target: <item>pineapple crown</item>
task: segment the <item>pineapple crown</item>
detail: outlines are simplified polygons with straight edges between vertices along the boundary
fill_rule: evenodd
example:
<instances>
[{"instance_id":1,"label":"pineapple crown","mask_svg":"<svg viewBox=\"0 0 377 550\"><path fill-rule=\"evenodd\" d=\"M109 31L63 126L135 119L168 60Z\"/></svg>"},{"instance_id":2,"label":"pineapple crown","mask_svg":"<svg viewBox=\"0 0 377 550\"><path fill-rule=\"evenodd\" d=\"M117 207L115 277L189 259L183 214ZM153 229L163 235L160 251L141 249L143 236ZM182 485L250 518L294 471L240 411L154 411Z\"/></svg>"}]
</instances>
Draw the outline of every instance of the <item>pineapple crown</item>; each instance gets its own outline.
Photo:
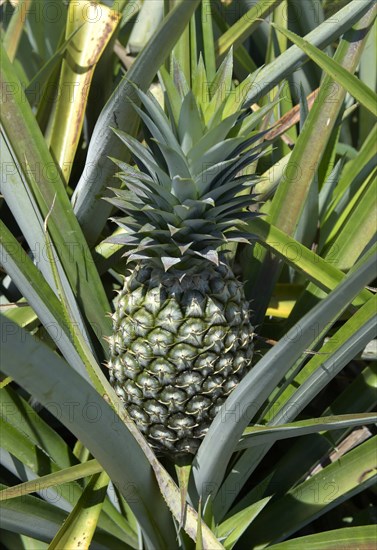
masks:
<instances>
[{"instance_id":1,"label":"pineapple crown","mask_svg":"<svg viewBox=\"0 0 377 550\"><path fill-rule=\"evenodd\" d=\"M245 209L254 202L249 188L257 181L254 175L240 175L241 171L257 159L265 146L262 133L253 130L266 111L255 113L243 111L242 104L252 83L249 77L236 88L232 83L232 54L230 53L220 66L210 85L201 57L192 79L192 89L190 89L177 62L173 60L173 76L163 69L160 74L165 92L166 114L152 94L146 94L135 87L136 93L144 109L134 106L143 123L146 144L142 145L137 139L119 130L114 130L130 151L137 167L113 158L120 170L117 175L124 184L124 189L113 189L115 196L107 200L126 214L113 220L126 232L106 240L127 246L128 261L146 260L163 267L165 271L173 267L186 269L200 257L218 265L222 254L218 249L231 242L250 242L251 234L242 230L250 219L258 214Z\"/></svg>"}]
</instances>

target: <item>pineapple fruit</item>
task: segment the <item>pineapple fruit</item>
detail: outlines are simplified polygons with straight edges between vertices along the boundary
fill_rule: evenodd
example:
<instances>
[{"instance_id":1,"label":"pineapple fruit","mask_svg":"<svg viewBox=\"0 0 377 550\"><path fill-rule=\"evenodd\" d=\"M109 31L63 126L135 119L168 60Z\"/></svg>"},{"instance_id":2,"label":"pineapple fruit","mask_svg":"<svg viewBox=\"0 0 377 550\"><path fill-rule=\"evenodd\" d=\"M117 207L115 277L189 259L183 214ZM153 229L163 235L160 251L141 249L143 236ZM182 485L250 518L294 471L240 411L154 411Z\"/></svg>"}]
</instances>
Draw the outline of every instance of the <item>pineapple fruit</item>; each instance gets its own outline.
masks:
<instances>
[{"instance_id":1,"label":"pineapple fruit","mask_svg":"<svg viewBox=\"0 0 377 550\"><path fill-rule=\"evenodd\" d=\"M167 115L153 96L136 90L142 109L135 105L144 126L145 145L118 130L119 136L130 150L137 168L116 159L124 189L113 189L115 197L107 199L125 214L114 221L125 231L110 241L127 245L126 257L135 266L124 282L113 318L113 334L110 340L109 379L130 415L155 451L175 457L189 453L195 454L210 424L227 397L249 368L253 351L252 328L242 283L234 275L228 262L226 247L230 242L249 242L250 234L242 231L242 226L256 214L246 209L253 202L249 187L255 182L255 176L239 175L242 169L257 159L261 152L261 134L253 131L255 115L241 110L242 98L251 83L246 81L237 88L232 87L232 61L229 55L219 69L211 86L207 82L204 64L200 59L190 90L178 65L174 65L174 79L167 73L163 74Z\"/></svg>"}]
</instances>

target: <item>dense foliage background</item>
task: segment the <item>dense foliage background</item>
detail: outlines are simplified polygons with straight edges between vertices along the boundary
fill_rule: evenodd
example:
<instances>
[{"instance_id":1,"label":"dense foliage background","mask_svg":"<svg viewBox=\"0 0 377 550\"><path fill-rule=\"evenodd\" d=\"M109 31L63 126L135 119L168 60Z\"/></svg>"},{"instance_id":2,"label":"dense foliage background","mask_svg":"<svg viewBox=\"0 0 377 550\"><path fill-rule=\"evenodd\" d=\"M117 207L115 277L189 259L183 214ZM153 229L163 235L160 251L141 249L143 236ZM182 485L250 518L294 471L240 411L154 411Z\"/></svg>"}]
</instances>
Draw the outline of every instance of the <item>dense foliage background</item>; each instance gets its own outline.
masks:
<instances>
[{"instance_id":1,"label":"dense foliage background","mask_svg":"<svg viewBox=\"0 0 377 550\"><path fill-rule=\"evenodd\" d=\"M224 548L228 549L375 548L376 492L375 488L376 360L376 120L377 111L376 6L374 0L118 0L112 1L16 0L1 2L1 97L1 263L2 380L1 385L1 537L4 548ZM117 229L109 219L112 207L102 199L116 183L113 157L129 161L131 156L111 128L119 128L142 140L133 85L152 92L163 105L164 95L184 86L184 80L201 101L205 94L231 98L229 103L253 111L255 130L265 130L266 153L246 173L261 176L253 189L261 216L247 225L254 244L233 246L231 253L232 266L245 287L255 331L253 367L219 412L191 465L173 465L168 459L156 458L123 409L108 382L106 364L112 311L126 268L122 247L105 242ZM199 86L194 78L200 55L205 63L208 81Z\"/></svg>"}]
</instances>

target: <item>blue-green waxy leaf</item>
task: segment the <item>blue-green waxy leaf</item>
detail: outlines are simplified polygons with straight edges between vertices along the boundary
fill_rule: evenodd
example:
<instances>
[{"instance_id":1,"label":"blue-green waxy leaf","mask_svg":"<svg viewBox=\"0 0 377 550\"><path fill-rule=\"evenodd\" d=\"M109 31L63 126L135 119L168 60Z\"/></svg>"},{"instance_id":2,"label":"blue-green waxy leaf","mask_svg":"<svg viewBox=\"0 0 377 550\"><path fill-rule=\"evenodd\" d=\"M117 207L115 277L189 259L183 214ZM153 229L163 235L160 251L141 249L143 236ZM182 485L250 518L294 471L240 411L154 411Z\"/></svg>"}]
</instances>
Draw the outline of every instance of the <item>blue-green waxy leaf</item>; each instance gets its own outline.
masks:
<instances>
[{"instance_id":1,"label":"blue-green waxy leaf","mask_svg":"<svg viewBox=\"0 0 377 550\"><path fill-rule=\"evenodd\" d=\"M161 151L163 155L168 168L169 174L172 179L175 176L179 175L184 178L191 179L191 172L185 157L181 156L177 151L169 146L159 142L156 139L156 142Z\"/></svg>"},{"instance_id":2,"label":"blue-green waxy leaf","mask_svg":"<svg viewBox=\"0 0 377 550\"><path fill-rule=\"evenodd\" d=\"M373 424L377 422L377 413L366 413L364 414L353 414L323 417L295 422L286 425L270 426L254 426L246 429L240 442L237 447L239 449L270 443L279 440L322 431L333 430L338 430L345 427Z\"/></svg>"},{"instance_id":3,"label":"blue-green waxy leaf","mask_svg":"<svg viewBox=\"0 0 377 550\"><path fill-rule=\"evenodd\" d=\"M205 115L206 123L208 124L214 116L216 112L226 100L232 88L233 64L233 53L231 48L226 57L220 66L210 87L211 100L206 110Z\"/></svg>"},{"instance_id":4,"label":"blue-green waxy leaf","mask_svg":"<svg viewBox=\"0 0 377 550\"><path fill-rule=\"evenodd\" d=\"M167 174L164 175L160 173L160 183L155 181L144 172L142 172L132 169L130 165L116 159L113 159L116 164L121 168L122 172L117 175L122 179L122 181L127 185L130 180L134 183L139 182L139 186L143 186L151 191L151 193L160 195L162 199L164 199L166 205L172 205L178 202L176 198L171 194L169 190L165 189L161 183L165 182L166 186L169 180ZM108 188L110 189L119 196L119 190L115 190L114 188ZM161 178L163 178L163 182L161 182Z\"/></svg>"},{"instance_id":5,"label":"blue-green waxy leaf","mask_svg":"<svg viewBox=\"0 0 377 550\"><path fill-rule=\"evenodd\" d=\"M203 114L207 104L210 100L209 88L209 84L205 66L204 65L202 54L200 53L198 62L197 67L192 76L192 90L200 108L203 121L205 120Z\"/></svg>"},{"instance_id":6,"label":"blue-green waxy leaf","mask_svg":"<svg viewBox=\"0 0 377 550\"><path fill-rule=\"evenodd\" d=\"M168 119L158 102L152 94L144 94L141 90L137 90L137 94L148 112L148 115L135 105L136 110L146 123L155 139L164 142L172 148L179 150L179 144L175 136ZM158 134L153 131L153 127L158 130Z\"/></svg>"},{"instance_id":7,"label":"blue-green waxy leaf","mask_svg":"<svg viewBox=\"0 0 377 550\"><path fill-rule=\"evenodd\" d=\"M330 203L332 198L332 194L339 180L340 174L343 168L344 164L343 159L340 159L336 164L321 188L318 199L319 216L321 220L326 212Z\"/></svg>"},{"instance_id":8,"label":"blue-green waxy leaf","mask_svg":"<svg viewBox=\"0 0 377 550\"><path fill-rule=\"evenodd\" d=\"M224 141L229 132L234 125L240 113L236 113L226 118L221 122L205 133L202 138L198 141L196 141L194 146L188 153L188 157L192 162L198 160L204 152L208 151L214 144Z\"/></svg>"},{"instance_id":9,"label":"blue-green waxy leaf","mask_svg":"<svg viewBox=\"0 0 377 550\"><path fill-rule=\"evenodd\" d=\"M140 142L131 136L123 132L118 130L114 130L120 139L125 143L136 159L139 159L151 176L160 181L161 184L169 190L170 185L170 181L168 176L155 162L154 158L149 149L140 144Z\"/></svg>"},{"instance_id":10,"label":"blue-green waxy leaf","mask_svg":"<svg viewBox=\"0 0 377 550\"><path fill-rule=\"evenodd\" d=\"M180 64L174 54L172 56L171 70L171 74L172 74L175 87L178 91L182 101L189 91L189 87L185 76Z\"/></svg>"},{"instance_id":11,"label":"blue-green waxy leaf","mask_svg":"<svg viewBox=\"0 0 377 550\"><path fill-rule=\"evenodd\" d=\"M0 221L1 234L0 239L0 252L2 268L8 273L35 311L66 359L70 361L72 367L78 371L84 378L89 379L85 367L72 341L71 329L68 325L59 300L41 273L5 225Z\"/></svg>"},{"instance_id":12,"label":"blue-green waxy leaf","mask_svg":"<svg viewBox=\"0 0 377 550\"><path fill-rule=\"evenodd\" d=\"M96 334L107 335L111 332L111 324L106 316L110 308L105 292L81 229L73 212L62 179L32 110L25 96L14 67L7 58L6 53L2 50L1 79L3 90L9 81L13 83L12 92L3 98L5 102L1 114L1 134L3 162L8 166L8 171L1 180L1 191L36 259L39 267L50 286L58 292L54 278L52 264L44 246L47 232L43 227L47 216L51 257L61 280L69 306L77 324L84 331L84 318L91 323ZM107 345L103 338L98 337L106 351Z\"/></svg>"},{"instance_id":13,"label":"blue-green waxy leaf","mask_svg":"<svg viewBox=\"0 0 377 550\"><path fill-rule=\"evenodd\" d=\"M186 154L192 150L193 146L201 140L204 132L204 126L193 93L190 91L183 100L178 125L178 132L182 151Z\"/></svg>"},{"instance_id":14,"label":"blue-green waxy leaf","mask_svg":"<svg viewBox=\"0 0 377 550\"><path fill-rule=\"evenodd\" d=\"M214 186L213 182L218 179L222 172L224 172L226 167L232 167L237 161L233 158L213 165L203 165L203 171L199 172L195 177L194 175L194 180L200 190L201 194L207 199L212 197L212 191L215 186Z\"/></svg>"},{"instance_id":15,"label":"blue-green waxy leaf","mask_svg":"<svg viewBox=\"0 0 377 550\"><path fill-rule=\"evenodd\" d=\"M182 103L182 99L177 89L176 89L172 75L168 72L163 65L160 69L158 74L161 85L161 87L164 92L164 102L166 110L169 114L169 115L176 125L178 124L181 105Z\"/></svg>"},{"instance_id":16,"label":"blue-green waxy leaf","mask_svg":"<svg viewBox=\"0 0 377 550\"><path fill-rule=\"evenodd\" d=\"M185 200L195 198L197 197L197 188L193 180L188 178L183 178L179 176L174 176L172 179L172 191L174 196L178 198L180 202L184 203Z\"/></svg>"},{"instance_id":17,"label":"blue-green waxy leaf","mask_svg":"<svg viewBox=\"0 0 377 550\"><path fill-rule=\"evenodd\" d=\"M213 165L227 160L230 155L235 151L236 147L244 143L245 139L241 136L236 138L230 138L220 142L216 143L194 161L191 164L190 169L194 177Z\"/></svg>"}]
</instances>

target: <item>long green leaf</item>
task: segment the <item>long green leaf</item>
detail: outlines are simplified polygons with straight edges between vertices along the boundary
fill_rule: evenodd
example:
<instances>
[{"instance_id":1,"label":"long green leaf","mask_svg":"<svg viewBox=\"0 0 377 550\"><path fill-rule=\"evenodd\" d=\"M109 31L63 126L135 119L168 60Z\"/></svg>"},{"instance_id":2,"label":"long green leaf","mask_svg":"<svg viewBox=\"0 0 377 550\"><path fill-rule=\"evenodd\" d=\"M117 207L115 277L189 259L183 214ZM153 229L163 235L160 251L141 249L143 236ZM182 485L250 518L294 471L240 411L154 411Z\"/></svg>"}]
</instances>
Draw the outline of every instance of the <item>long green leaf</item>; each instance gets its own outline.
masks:
<instances>
[{"instance_id":1,"label":"long green leaf","mask_svg":"<svg viewBox=\"0 0 377 550\"><path fill-rule=\"evenodd\" d=\"M323 252L324 257L336 258L338 268L347 271L353 266L367 246L374 239L376 232L376 225L375 221L376 207L375 199L377 194L377 168L366 181L364 186L355 195L355 202L351 199L347 208L334 224L333 233L329 236Z\"/></svg>"},{"instance_id":2,"label":"long green leaf","mask_svg":"<svg viewBox=\"0 0 377 550\"><path fill-rule=\"evenodd\" d=\"M296 416L311 400L347 363L355 357L376 334L375 321L375 316L377 308L377 299L375 295L347 321L320 349L319 354L313 356L300 372L293 382L279 398L280 407L271 423L275 425L290 419L292 415ZM319 331L317 338L321 335Z\"/></svg>"},{"instance_id":3,"label":"long green leaf","mask_svg":"<svg viewBox=\"0 0 377 550\"><path fill-rule=\"evenodd\" d=\"M201 17L202 25L203 49L204 59L208 84L212 82L216 73L216 60L214 40L211 6L210 0L202 0L202 7ZM204 89L200 90L201 94L204 94Z\"/></svg>"},{"instance_id":4,"label":"long green leaf","mask_svg":"<svg viewBox=\"0 0 377 550\"><path fill-rule=\"evenodd\" d=\"M354 204L355 195L361 196L364 188L369 186L367 178L376 165L376 140L374 139L375 127L359 152L356 157L345 166L340 180L335 190L333 199L327 211L325 219L320 229L320 237L319 248L321 249L328 236L339 218L345 210L349 210L349 204ZM365 237L369 235L361 235L360 246L353 240L352 226L339 228L331 247L326 250L323 258L328 264L351 267L347 257L343 258L338 252L342 247L347 256L352 253L353 259L361 254L366 243ZM289 319L289 327L299 320L304 313L324 296L322 291L310 282L301 298L297 301ZM355 228L362 229L363 223L370 235L370 230L373 226L373 214L371 219L355 219ZM351 268L351 270L357 269L359 263L375 252L372 245L364 254ZM373 209L374 199L370 204L366 204L362 209L361 215ZM352 233L352 238L348 241L346 235ZM343 238L343 229L345 233L345 238ZM370 186L374 186L372 180Z\"/></svg>"},{"instance_id":5,"label":"long green leaf","mask_svg":"<svg viewBox=\"0 0 377 550\"><path fill-rule=\"evenodd\" d=\"M361 414L342 415L331 417L323 417L295 422L289 424L272 427L268 426L255 426L246 428L243 434L240 442L237 446L238 450L252 446L255 446L273 442L283 439L329 430L335 430L347 427L371 424L377 422L377 414L373 413L369 414Z\"/></svg>"},{"instance_id":6,"label":"long green leaf","mask_svg":"<svg viewBox=\"0 0 377 550\"><path fill-rule=\"evenodd\" d=\"M266 497L234 514L220 524L217 530L218 536L224 538L224 548L231 550L245 531L267 504L271 497Z\"/></svg>"},{"instance_id":7,"label":"long green leaf","mask_svg":"<svg viewBox=\"0 0 377 550\"><path fill-rule=\"evenodd\" d=\"M65 189L54 161L49 151L15 72L4 51L2 51L1 84L4 90L9 90L5 98L5 103L1 113L1 126L13 158L11 169L22 174L31 189L31 180L38 178L38 185L43 202L39 207L44 220L54 204L49 220L52 239L72 288L83 311L96 332L100 332L101 345L105 345L102 336L111 333L111 323L107 315L110 307L92 257L77 220L74 215ZM16 220L22 225L23 221L21 216Z\"/></svg>"},{"instance_id":8,"label":"long green leaf","mask_svg":"<svg viewBox=\"0 0 377 550\"><path fill-rule=\"evenodd\" d=\"M13 61L15 57L22 35L23 30L26 20L27 14L30 9L31 5L31 0L21 0L18 5L13 14L3 38L4 47L11 61Z\"/></svg>"},{"instance_id":9,"label":"long green leaf","mask_svg":"<svg viewBox=\"0 0 377 550\"><path fill-rule=\"evenodd\" d=\"M94 533L96 529L109 481L107 474L103 471L93 475L80 498L71 512L51 542L49 548L52 550L57 550L61 548L72 548L76 547L88 550L91 544Z\"/></svg>"},{"instance_id":10,"label":"long green leaf","mask_svg":"<svg viewBox=\"0 0 377 550\"><path fill-rule=\"evenodd\" d=\"M143 530L145 538L159 548L169 547L175 539L175 532L169 520L170 515L157 487L156 481L150 476L150 466L145 456L126 426L96 391L61 359L48 348L24 332L8 320L1 316L2 329L13 332L5 340L3 347L4 351L4 364L2 368L43 404L54 414L59 411L60 419L93 454L99 461L115 483L119 484L119 488L135 514ZM69 403L76 404L77 413L72 417L69 406L64 405L69 394ZM96 412L96 423L92 422L88 407L88 403ZM20 335L24 339L22 348L16 344ZM28 356L28 370L24 368L24 357ZM109 453L107 449L112 449L117 452Z\"/></svg>"},{"instance_id":11,"label":"long green leaf","mask_svg":"<svg viewBox=\"0 0 377 550\"><path fill-rule=\"evenodd\" d=\"M69 3L66 27L66 39L76 31L77 33L67 46L67 53L62 62L60 78L58 85L60 92L57 96L54 106L52 119L49 126L48 141L50 149L60 169L65 182L69 180L84 121L87 100L95 67L118 25L120 14L104 5L101 6L101 17L97 17L97 6L86 0L83 0L79 3Z\"/></svg>"},{"instance_id":12,"label":"long green leaf","mask_svg":"<svg viewBox=\"0 0 377 550\"><path fill-rule=\"evenodd\" d=\"M276 426L293 420L329 382L338 374L341 369L363 349L366 344L374 335L376 331L375 327L376 297L373 297L342 326L335 334L303 368L293 382L278 397L277 402L272 402L272 410L276 411L272 418L268 422L269 426ZM268 443L262 439L261 444L246 451L241 457L239 462L229 475L223 486L223 490L231 492L234 499L239 489L234 492L233 487L240 488L247 478L256 467L273 444L273 437ZM326 331L321 332L320 326L310 329L319 330L316 336L322 338ZM302 328L299 323L298 330Z\"/></svg>"},{"instance_id":13,"label":"long green leaf","mask_svg":"<svg viewBox=\"0 0 377 550\"><path fill-rule=\"evenodd\" d=\"M2 529L6 529L15 533L21 533L34 538L39 541L50 542L67 517L68 513L39 498L29 495L24 496L1 503L0 509ZM107 550L110 548L119 548L120 541L116 537L106 533L100 532L95 534L92 544L93 550ZM130 547L125 543L121 542L125 550L129 550ZM2 484L1 488L5 488Z\"/></svg>"},{"instance_id":14,"label":"long green leaf","mask_svg":"<svg viewBox=\"0 0 377 550\"><path fill-rule=\"evenodd\" d=\"M307 480L292 489L285 495L266 506L253 523L252 530L253 543L261 549L273 541L285 538L334 507L373 484L376 479L375 447L377 438L373 437L357 447Z\"/></svg>"},{"instance_id":15,"label":"long green leaf","mask_svg":"<svg viewBox=\"0 0 377 550\"><path fill-rule=\"evenodd\" d=\"M21 298L16 304L12 303L7 305L4 304L2 308L2 313L8 318L12 320L17 324L30 331L30 332L40 324L40 323L36 314L30 306L26 302L25 298Z\"/></svg>"},{"instance_id":16,"label":"long green leaf","mask_svg":"<svg viewBox=\"0 0 377 550\"><path fill-rule=\"evenodd\" d=\"M10 276L33 308L48 332L71 366L85 378L89 379L84 365L72 342L71 333L64 316L61 304L41 273L21 246L2 222L0 220L0 243L1 263L4 269Z\"/></svg>"},{"instance_id":17,"label":"long green leaf","mask_svg":"<svg viewBox=\"0 0 377 550\"><path fill-rule=\"evenodd\" d=\"M258 481L254 488L245 495L232 509L234 513L239 511L259 501L261 497L278 493L282 494L304 479L323 458L328 456L334 448L341 444L348 430L340 429L330 433L324 432L301 437L292 443L288 451L280 456L272 471ZM377 403L377 369L373 364L373 368L367 367L323 412L323 416L347 413L351 416L361 410L367 411L375 408ZM251 473L271 446L262 446L245 451L233 466L233 470L227 477L214 503L214 507L220 518L230 507ZM264 421L270 421L267 416Z\"/></svg>"},{"instance_id":18,"label":"long green leaf","mask_svg":"<svg viewBox=\"0 0 377 550\"><path fill-rule=\"evenodd\" d=\"M30 406L27 402L9 387L0 390L0 401L3 418L0 422L2 426L2 465L7 468L12 464L12 473L23 480L28 479L25 483L17 487L12 487L5 491L1 498L9 492L12 498L31 492L42 492L41 496L45 498L47 489L51 487L51 502L57 502L60 507L69 511L82 493L82 489L79 484L70 482L75 479L92 473L90 461L82 465L75 465L71 467L77 460L66 443L53 428L48 425ZM120 539L131 543L136 536L126 520L106 498L100 520L100 526ZM7 449L12 455L12 461L8 461L5 455ZM22 466L13 468L14 463L19 460ZM67 403L72 413L75 408ZM38 479L37 474L42 475Z\"/></svg>"},{"instance_id":19,"label":"long green leaf","mask_svg":"<svg viewBox=\"0 0 377 550\"><path fill-rule=\"evenodd\" d=\"M370 550L374 547L376 539L376 525L364 525L332 530L301 537L273 545L274 550L301 550L305 547L305 550L341 550L345 550L366 549Z\"/></svg>"},{"instance_id":20,"label":"long green leaf","mask_svg":"<svg viewBox=\"0 0 377 550\"><path fill-rule=\"evenodd\" d=\"M66 518L68 514L64 511L41 499L30 495L25 495L25 497L21 497L1 503L0 510L2 522L2 528L17 533L21 533L35 538L42 541L49 542ZM4 488L3 484L0 488Z\"/></svg>"},{"instance_id":21,"label":"long green leaf","mask_svg":"<svg viewBox=\"0 0 377 550\"><path fill-rule=\"evenodd\" d=\"M39 416L33 408L28 404L26 400L22 397L9 386L0 390L0 399L2 411L2 417L3 421L8 423L16 430L23 434L34 446L38 447L57 464L59 468L64 469L69 467L77 463L77 459L61 436Z\"/></svg>"},{"instance_id":22,"label":"long green leaf","mask_svg":"<svg viewBox=\"0 0 377 550\"><path fill-rule=\"evenodd\" d=\"M168 541L172 534L170 527L170 514L164 515L166 506L154 479L150 475L149 465L142 449L147 456L156 474L161 491L172 512L178 521L182 521L180 514L180 491L156 458L130 419L128 428L122 420L124 414L122 404L113 397L113 391L107 382L108 401L116 408L111 409L106 401L78 375L46 347L34 340L8 320L1 316L1 321L4 326L4 333L8 335L4 347L7 362L2 369L6 372L10 369L15 380L19 379L24 387L31 393L54 414L58 413L59 418L95 456L110 475L113 482L118 485L126 501L131 498L130 506L145 532L147 538L152 531L156 548L159 548L160 540ZM191 537L195 538L198 516L192 506L187 506L182 526ZM202 525L204 548L210 549L221 548L216 538L206 525ZM98 420L94 425L87 417L85 412L88 402L98 411ZM28 377L23 376L23 352L25 348L29 361ZM21 332L24 344L23 350L16 350L14 344ZM71 404L82 413L73 415ZM112 454L107 453L109 448L117 448L117 452ZM67 391L71 397L67 407L66 399ZM45 384L42 388L39 380L44 380ZM116 414L119 409L121 418ZM138 442L134 440L131 430ZM43 374L47 369L48 375ZM13 350L11 354L7 349ZM55 380L60 380L58 385Z\"/></svg>"},{"instance_id":23,"label":"long green leaf","mask_svg":"<svg viewBox=\"0 0 377 550\"><path fill-rule=\"evenodd\" d=\"M273 88L281 83L283 79L287 77L307 60L307 55L297 46L293 45L279 56L275 60L259 70L255 76L254 84L249 92L245 102L248 106L256 102ZM333 17L326 20L304 37L306 41L320 48L324 48L330 44L349 29L371 8L375 5L374 0L352 0L336 13Z\"/></svg>"},{"instance_id":24,"label":"long green leaf","mask_svg":"<svg viewBox=\"0 0 377 550\"><path fill-rule=\"evenodd\" d=\"M252 33L256 27L262 23L263 18L269 15L283 0L259 0L259 2L254 5L225 32L221 34L216 43L216 52L219 60L221 61L231 47L232 47L236 50L238 46L242 44Z\"/></svg>"},{"instance_id":25,"label":"long green leaf","mask_svg":"<svg viewBox=\"0 0 377 550\"><path fill-rule=\"evenodd\" d=\"M375 116L377 116L377 94L360 80L345 69L338 63L314 46L291 31L273 24L274 28L275 27L301 49L340 85L352 95ZM377 12L377 7L375 4L370 11L371 20L372 24ZM364 34L363 39L370 28L369 25L363 30Z\"/></svg>"},{"instance_id":26,"label":"long green leaf","mask_svg":"<svg viewBox=\"0 0 377 550\"><path fill-rule=\"evenodd\" d=\"M191 84L191 62L195 60L191 60L190 41L190 24L187 24L181 33L172 51L172 56L174 56L178 63L181 69L187 83L190 88ZM176 0L174 3L177 4Z\"/></svg>"},{"instance_id":27,"label":"long green leaf","mask_svg":"<svg viewBox=\"0 0 377 550\"><path fill-rule=\"evenodd\" d=\"M71 473L69 467L66 473L58 468L57 464L45 454L45 449L40 445L35 445L19 430L7 422L1 420L2 445L1 456L1 466L23 482L17 486L6 488L1 500L23 496L29 492L35 492L42 498L52 503L60 509L70 512L82 493L82 486L71 478L79 476ZM114 506L107 497L99 521L99 526L105 531L114 535L120 540L132 544L136 537L135 532L130 526L127 520ZM80 477L85 471L86 467L82 465L76 466L81 472ZM93 467L89 464L86 472L90 474ZM54 476L55 482L51 481Z\"/></svg>"},{"instance_id":28,"label":"long green leaf","mask_svg":"<svg viewBox=\"0 0 377 550\"><path fill-rule=\"evenodd\" d=\"M377 40L377 25L375 24L370 33L360 64L358 76L369 88L376 91L377 73L377 51L376 47ZM359 144L361 145L367 137L372 129L375 121L371 118L368 110L362 106L360 106L359 113Z\"/></svg>"},{"instance_id":29,"label":"long green leaf","mask_svg":"<svg viewBox=\"0 0 377 550\"><path fill-rule=\"evenodd\" d=\"M12 153L10 144L6 143L5 137L2 133L0 140L4 164L7 168L7 175L1 181L1 191L29 246L34 262L51 288L57 292L55 283L44 245L45 238L44 225L44 220L32 191L30 187L38 190L40 196L39 189L35 181L35 177L40 177L31 173L32 167L27 164L25 172L22 166L14 167L14 157ZM61 277L63 286L65 287L67 299L76 323L89 344L89 336L75 297L56 250L56 247L52 246L51 253L54 259L54 264ZM21 245L17 245L16 239L10 235L6 238L10 242L13 238L13 244L9 246L15 256L18 250L22 250ZM3 259L7 261L7 254ZM4 265L5 269L8 273L8 268ZM1 230L6 233L5 227Z\"/></svg>"},{"instance_id":30,"label":"long green leaf","mask_svg":"<svg viewBox=\"0 0 377 550\"><path fill-rule=\"evenodd\" d=\"M327 291L332 290L345 278L345 274L336 267L311 251L303 245L287 235L282 231L260 217L248 223L248 229L250 233L256 235L261 242L277 255L297 270L306 276L311 281L320 288ZM372 297L372 293L364 288L353 302L353 305L358 306L362 305Z\"/></svg>"},{"instance_id":31,"label":"long green leaf","mask_svg":"<svg viewBox=\"0 0 377 550\"><path fill-rule=\"evenodd\" d=\"M40 100L43 93L45 92L44 87L49 83L49 79L60 62L70 42L75 36L79 29L77 29L71 33L42 67L29 83L25 91L26 95L29 99L30 104L34 107ZM47 108L43 104L42 109ZM37 89L39 93L35 93Z\"/></svg>"},{"instance_id":32,"label":"long green leaf","mask_svg":"<svg viewBox=\"0 0 377 550\"><path fill-rule=\"evenodd\" d=\"M320 303L307 315L300 320L299 327L295 327L259 361L231 394L215 418L193 462L193 472L198 492L205 498L211 493L216 493L219 489L222 478L233 451L243 431L271 392L293 364L315 339L318 332L312 332L315 326L320 333L334 320L362 288L372 280L376 269L375 259L371 258L369 262L365 263L358 272L348 277L324 300ZM300 332L300 338L296 339L298 328ZM276 363L282 366L276 370Z\"/></svg>"},{"instance_id":33,"label":"long green leaf","mask_svg":"<svg viewBox=\"0 0 377 550\"><path fill-rule=\"evenodd\" d=\"M93 474L103 471L102 466L94 458L84 463L75 465L65 469L42 476L34 480L26 482L10 487L0 490L0 501L8 500L39 491L69 482L74 481Z\"/></svg>"},{"instance_id":34,"label":"long green leaf","mask_svg":"<svg viewBox=\"0 0 377 550\"><path fill-rule=\"evenodd\" d=\"M377 130L377 124L375 124L363 144L360 150L353 159L348 162L345 166L340 179L335 189L333 199L324 217L324 223L330 222L332 217L337 218L343 210L342 201L346 203L353 198L353 188L359 181L360 176L369 165L372 170L375 166L375 160L377 153L377 147L375 138ZM332 223L330 229L326 232L326 227L322 228L321 235L323 241L322 232L327 236L332 227ZM366 174L370 173L369 170Z\"/></svg>"},{"instance_id":35,"label":"long green leaf","mask_svg":"<svg viewBox=\"0 0 377 550\"><path fill-rule=\"evenodd\" d=\"M334 82L330 76L326 75L321 85L319 93L313 106L308 115L290 158L290 166L295 169L287 170L273 198L269 213L269 218L272 223L287 234L293 236L299 229L305 233L305 228L310 228L309 233L311 245L318 223L317 193L315 189L317 178L317 171L336 122L346 94L346 90L340 86L334 87ZM338 46L334 59L351 72L355 71L361 56L366 39L365 33L360 31L370 26L373 21L373 10L369 10L345 35ZM256 322L264 316L272 290L281 267L281 262L270 259L267 255L261 266L251 297L254 303ZM307 209L312 203L312 213ZM307 218L306 222L303 215Z\"/></svg>"}]
</instances>

